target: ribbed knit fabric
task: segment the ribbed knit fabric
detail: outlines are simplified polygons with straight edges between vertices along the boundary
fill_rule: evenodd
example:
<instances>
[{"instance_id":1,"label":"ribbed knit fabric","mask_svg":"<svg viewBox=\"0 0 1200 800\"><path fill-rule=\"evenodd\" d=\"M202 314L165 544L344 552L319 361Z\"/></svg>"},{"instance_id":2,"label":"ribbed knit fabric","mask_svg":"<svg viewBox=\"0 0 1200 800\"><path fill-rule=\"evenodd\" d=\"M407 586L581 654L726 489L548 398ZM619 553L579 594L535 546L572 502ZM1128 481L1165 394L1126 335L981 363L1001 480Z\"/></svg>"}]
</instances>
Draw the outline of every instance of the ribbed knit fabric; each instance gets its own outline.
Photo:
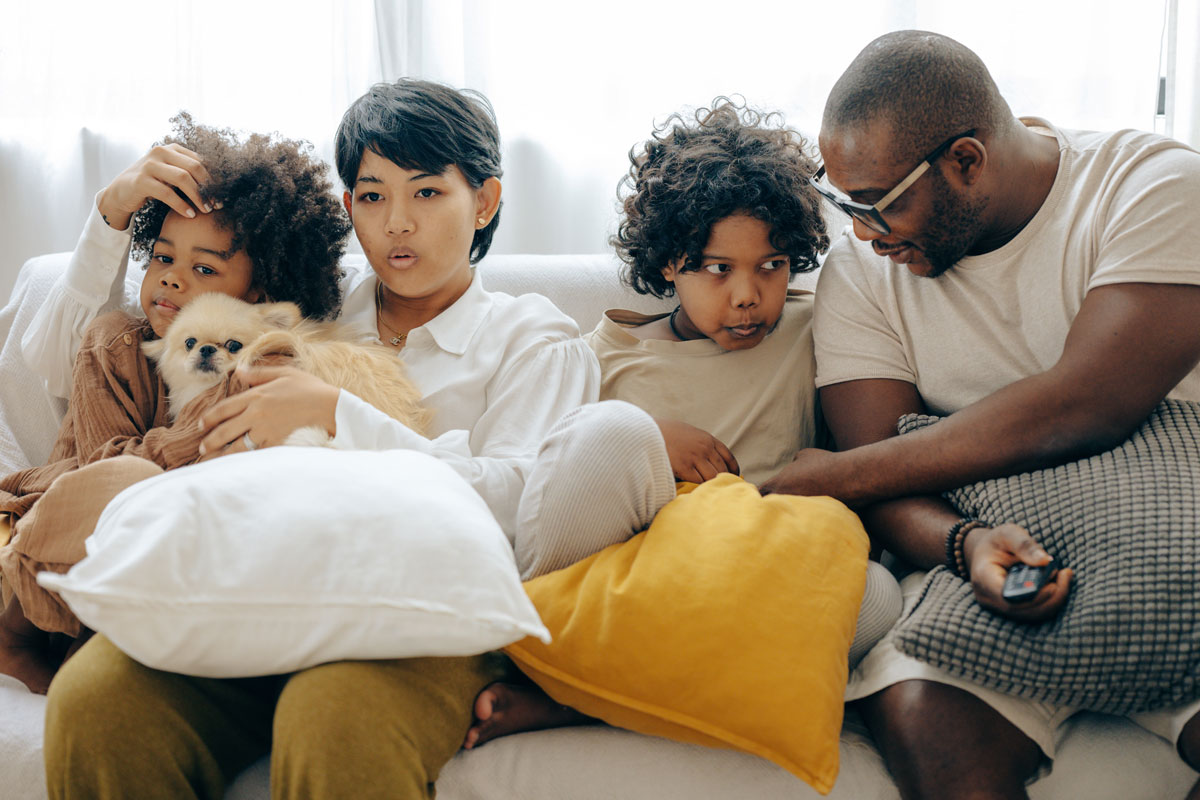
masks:
<instances>
[{"instance_id":1,"label":"ribbed knit fabric","mask_svg":"<svg viewBox=\"0 0 1200 800\"><path fill-rule=\"evenodd\" d=\"M849 653L849 665L852 670L869 651L892 627L899 618L903 607L903 598L898 582L882 564L868 560L865 589L857 620L857 625Z\"/></svg>"},{"instance_id":2,"label":"ribbed knit fabric","mask_svg":"<svg viewBox=\"0 0 1200 800\"><path fill-rule=\"evenodd\" d=\"M642 410L624 401L607 401L581 406L559 419L543 442L518 507L515 552L522 579L526 580L568 566L612 544L623 542L648 527L660 508L675 497L675 481L662 436L655 421Z\"/></svg>"}]
</instances>

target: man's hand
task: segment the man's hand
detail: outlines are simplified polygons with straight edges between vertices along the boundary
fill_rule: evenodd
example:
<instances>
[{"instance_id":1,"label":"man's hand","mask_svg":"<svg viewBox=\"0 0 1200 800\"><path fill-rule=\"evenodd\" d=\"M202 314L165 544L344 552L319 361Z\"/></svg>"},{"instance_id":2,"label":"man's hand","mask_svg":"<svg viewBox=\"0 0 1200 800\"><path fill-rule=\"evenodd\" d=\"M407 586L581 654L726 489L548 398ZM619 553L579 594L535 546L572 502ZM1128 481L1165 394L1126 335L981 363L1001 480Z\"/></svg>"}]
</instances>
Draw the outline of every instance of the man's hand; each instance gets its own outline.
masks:
<instances>
[{"instance_id":1,"label":"man's hand","mask_svg":"<svg viewBox=\"0 0 1200 800\"><path fill-rule=\"evenodd\" d=\"M838 454L818 448L808 448L798 451L792 461L777 474L766 481L760 487L760 493L764 495L777 493L806 496L832 496L840 500L841 488L832 479L834 466L838 459Z\"/></svg>"},{"instance_id":2,"label":"man's hand","mask_svg":"<svg viewBox=\"0 0 1200 800\"><path fill-rule=\"evenodd\" d=\"M968 533L964 542L964 553L976 599L984 607L1004 616L1028 622L1038 622L1050 619L1057 615L1065 604L1069 594L1073 571L1068 568L1059 569L1031 601L1013 605L1002 599L1002 591L1009 567L1020 562L1034 566L1047 565L1051 558L1024 528L1009 523L992 528L976 528Z\"/></svg>"},{"instance_id":3,"label":"man's hand","mask_svg":"<svg viewBox=\"0 0 1200 800\"><path fill-rule=\"evenodd\" d=\"M665 441L668 455L674 475L677 480L702 483L724 472L739 474L738 463L727 447L712 435L696 427L677 420L655 418Z\"/></svg>"},{"instance_id":4,"label":"man's hand","mask_svg":"<svg viewBox=\"0 0 1200 800\"><path fill-rule=\"evenodd\" d=\"M208 212L213 208L203 199L200 187L211 179L196 153L178 144L155 146L144 156L121 173L102 191L98 199L98 208L107 225L115 230L126 230L132 216L150 199L160 200L170 208L183 216L194 217L197 209Z\"/></svg>"}]
</instances>

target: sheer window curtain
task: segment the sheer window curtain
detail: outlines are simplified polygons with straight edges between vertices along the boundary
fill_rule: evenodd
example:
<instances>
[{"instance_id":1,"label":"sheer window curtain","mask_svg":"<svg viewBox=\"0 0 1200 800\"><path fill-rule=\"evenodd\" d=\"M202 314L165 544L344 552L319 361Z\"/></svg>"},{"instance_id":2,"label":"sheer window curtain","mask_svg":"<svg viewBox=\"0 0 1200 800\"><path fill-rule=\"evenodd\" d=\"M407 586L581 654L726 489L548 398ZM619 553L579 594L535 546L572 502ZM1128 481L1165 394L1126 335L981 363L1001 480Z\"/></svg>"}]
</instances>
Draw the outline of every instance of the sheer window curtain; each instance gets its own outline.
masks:
<instances>
[{"instance_id":1,"label":"sheer window curtain","mask_svg":"<svg viewBox=\"0 0 1200 800\"><path fill-rule=\"evenodd\" d=\"M4 3L0 12L0 298L8 296L20 264L31 255L72 248L97 191L168 130L167 118L184 108L206 123L308 139L322 156L331 160L333 132L346 105L375 81L413 74L481 90L494 102L504 142L505 210L494 252L561 253L605 252L616 218L616 185L628 167L627 152L670 113L702 106L718 95L740 94L756 107L783 111L791 125L815 137L827 91L856 52L878 34L900 28L925 28L954 36L981 54L1016 113L1042 115L1066 127L1158 129L1200 144L1197 0L1060 0L1015 0L977 12L949 0L857 0L852 9L835 2L610 0L600 3L523 0L296 0L285 5L247 0L134 0L104 3L69 0L59 3ZM1158 99L1159 75L1168 76L1161 116Z\"/></svg>"},{"instance_id":2,"label":"sheer window curtain","mask_svg":"<svg viewBox=\"0 0 1200 800\"><path fill-rule=\"evenodd\" d=\"M1161 91L1158 109L1158 124L1155 130L1200 147L1200 3L1195 0L1165 0L1162 48Z\"/></svg>"}]
</instances>

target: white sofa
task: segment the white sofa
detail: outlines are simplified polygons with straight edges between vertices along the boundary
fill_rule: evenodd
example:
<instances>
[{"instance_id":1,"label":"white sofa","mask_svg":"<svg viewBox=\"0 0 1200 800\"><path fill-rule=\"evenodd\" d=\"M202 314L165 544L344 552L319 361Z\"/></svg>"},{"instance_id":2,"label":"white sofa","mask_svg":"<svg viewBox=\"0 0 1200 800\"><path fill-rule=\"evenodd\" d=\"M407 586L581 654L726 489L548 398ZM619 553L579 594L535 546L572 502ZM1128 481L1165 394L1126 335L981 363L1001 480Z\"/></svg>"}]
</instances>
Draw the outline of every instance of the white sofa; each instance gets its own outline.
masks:
<instances>
[{"instance_id":1,"label":"white sofa","mask_svg":"<svg viewBox=\"0 0 1200 800\"><path fill-rule=\"evenodd\" d=\"M613 800L700 800L722 798L761 800L813 800L820 795L786 771L754 756L667 741L603 726L522 734L495 741L471 752L462 752L444 770L437 784L439 800ZM1031 786L1033 800L1157 800L1184 796L1196 777L1165 742L1122 719L1096 714L1080 714L1070 723L1052 774ZM68 253L33 258L23 266L10 302L0 314L0 469L5 473L46 460L63 408L61 402L47 396L20 357L20 337L50 284L66 266ZM589 331L605 308L616 306L646 310L670 308L668 303L636 295L618 284L615 260L606 256L492 256L480 265L485 287L514 294L537 291L549 297ZM45 796L41 749L44 700L11 679L0 677L0 796L9 800L37 800ZM873 744L850 714L842 735L840 776L829 797L841 800L881 800L899 797ZM229 798L248 800L268 797L265 759L242 774L230 789ZM799 276L797 285L811 285L814 276ZM142 274L134 267L131 278L135 286Z\"/></svg>"}]
</instances>

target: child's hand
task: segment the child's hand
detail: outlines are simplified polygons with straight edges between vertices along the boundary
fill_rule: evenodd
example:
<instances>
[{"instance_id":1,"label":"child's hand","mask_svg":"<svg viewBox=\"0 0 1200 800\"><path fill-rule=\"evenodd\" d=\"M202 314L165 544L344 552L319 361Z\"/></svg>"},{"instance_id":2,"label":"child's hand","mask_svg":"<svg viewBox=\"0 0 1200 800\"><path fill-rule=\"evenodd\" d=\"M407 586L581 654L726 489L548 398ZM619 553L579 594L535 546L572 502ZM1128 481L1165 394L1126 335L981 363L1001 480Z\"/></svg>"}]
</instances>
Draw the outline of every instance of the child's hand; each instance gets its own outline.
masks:
<instances>
[{"instance_id":1,"label":"child's hand","mask_svg":"<svg viewBox=\"0 0 1200 800\"><path fill-rule=\"evenodd\" d=\"M1025 529L1013 524L1005 524L992 528L977 528L969 532L964 542L964 554L976 600L984 607L1009 618L1032 622L1051 619L1061 611L1069 595L1073 571L1068 568L1059 569L1031 601L1013 605L1002 598L1002 592L1009 566L1022 562L1036 567L1050 563L1050 557Z\"/></svg>"},{"instance_id":2,"label":"child's hand","mask_svg":"<svg viewBox=\"0 0 1200 800\"><path fill-rule=\"evenodd\" d=\"M664 439L673 473L677 480L701 483L723 472L739 474L739 467L735 458L725 445L709 433L686 423L676 420L655 418Z\"/></svg>"},{"instance_id":3,"label":"child's hand","mask_svg":"<svg viewBox=\"0 0 1200 800\"><path fill-rule=\"evenodd\" d=\"M211 179L196 153L178 144L156 145L144 156L121 173L102 191L98 201L98 208L106 223L115 230L124 230L128 227L130 219L150 198L158 199L183 216L194 217L196 212L192 207L208 212L212 210L201 195L200 187ZM191 205L177 193L176 188L191 201Z\"/></svg>"},{"instance_id":4,"label":"child's hand","mask_svg":"<svg viewBox=\"0 0 1200 800\"><path fill-rule=\"evenodd\" d=\"M294 367L257 367L236 371L235 376L243 379L249 388L223 400L202 416L200 422L201 429L207 432L200 445L202 454L220 451L228 446L230 453L282 444L289 434L301 427L320 426L332 436L336 430L335 412L340 389ZM254 445L250 448L244 441L247 436Z\"/></svg>"}]
</instances>

